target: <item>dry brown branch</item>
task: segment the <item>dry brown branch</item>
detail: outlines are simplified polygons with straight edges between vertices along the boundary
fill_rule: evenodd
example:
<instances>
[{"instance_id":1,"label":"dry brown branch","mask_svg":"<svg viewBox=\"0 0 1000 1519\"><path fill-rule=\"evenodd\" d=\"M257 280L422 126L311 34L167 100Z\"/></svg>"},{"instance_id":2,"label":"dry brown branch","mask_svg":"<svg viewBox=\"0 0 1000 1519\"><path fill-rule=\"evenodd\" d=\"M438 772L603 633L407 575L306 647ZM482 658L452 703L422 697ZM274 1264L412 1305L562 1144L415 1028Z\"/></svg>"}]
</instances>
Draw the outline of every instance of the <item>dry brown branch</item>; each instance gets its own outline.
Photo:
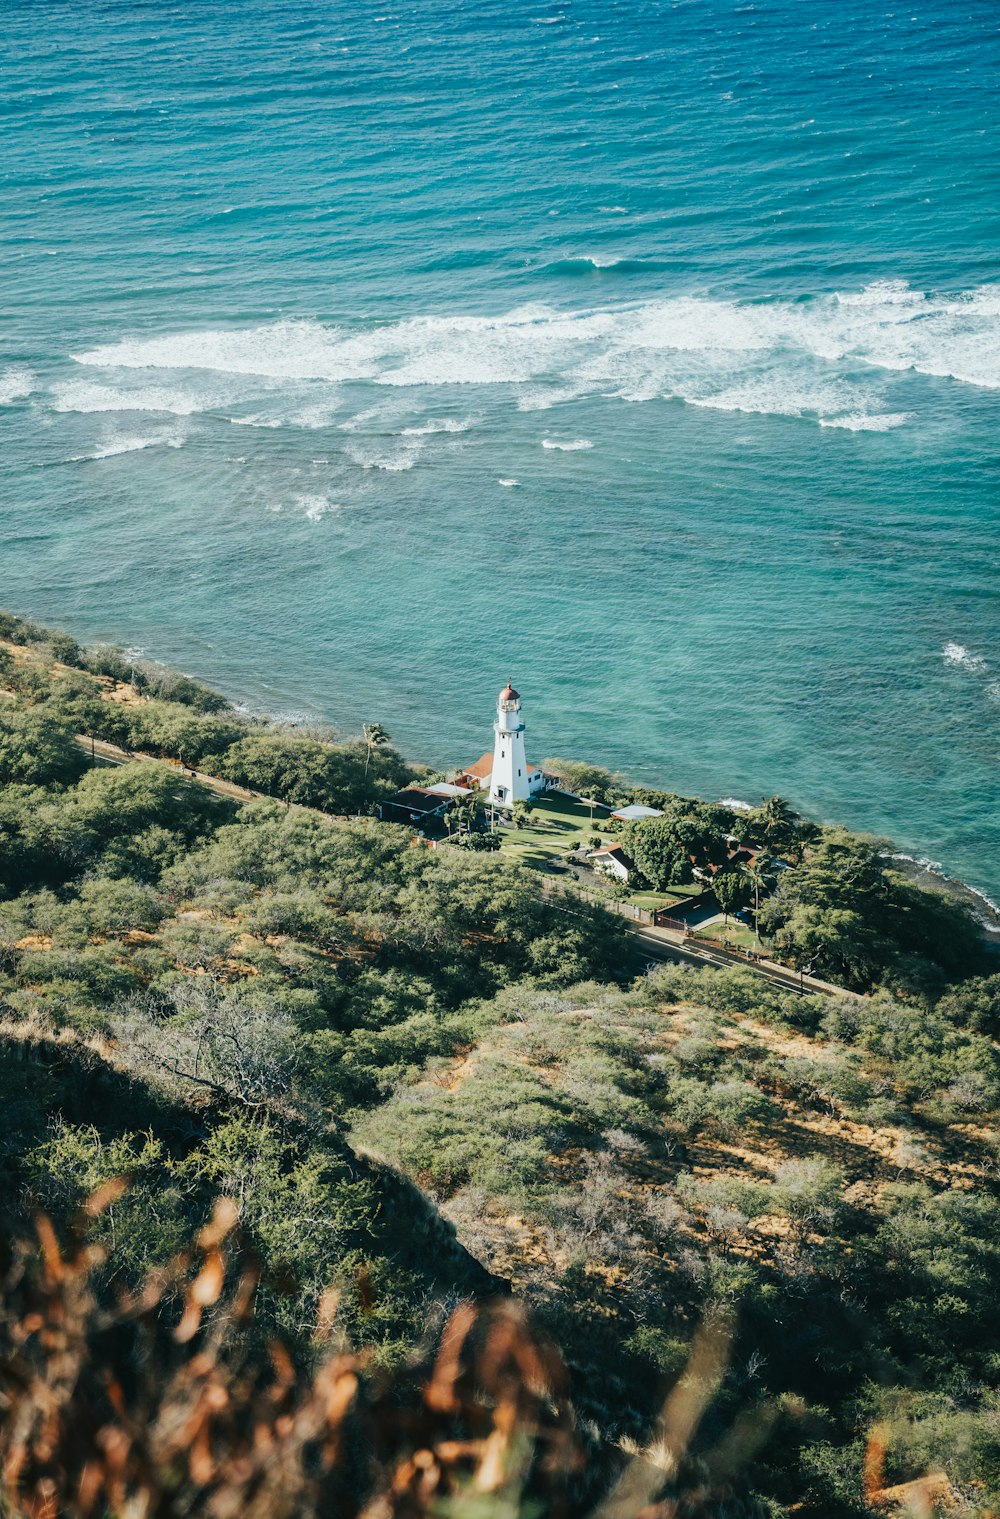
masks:
<instances>
[{"instance_id":1,"label":"dry brown branch","mask_svg":"<svg viewBox=\"0 0 1000 1519\"><path fill-rule=\"evenodd\" d=\"M0 1300L0 1511L14 1519L316 1519L412 1519L467 1512L479 1519L583 1514L597 1482L568 1400L568 1376L556 1351L533 1331L523 1308L508 1299L488 1306L459 1303L444 1326L433 1355L389 1375L341 1347L335 1291L320 1304L315 1344L326 1356L312 1372L296 1364L281 1342L262 1343L250 1321L260 1268L241 1242L233 1203L223 1199L191 1248L109 1305L97 1286L107 1253L87 1243L87 1224L119 1198L124 1184L113 1181L91 1197L65 1246L45 1216L36 1220L36 1240L14 1250ZM698 1333L689 1366L666 1400L653 1442L626 1463L591 1519L646 1519L714 1514L738 1464L761 1443L771 1422L766 1410L746 1415L705 1459L690 1461L691 1443L727 1369L732 1325L720 1321ZM600 1470L614 1471L614 1452L605 1451Z\"/></svg>"}]
</instances>

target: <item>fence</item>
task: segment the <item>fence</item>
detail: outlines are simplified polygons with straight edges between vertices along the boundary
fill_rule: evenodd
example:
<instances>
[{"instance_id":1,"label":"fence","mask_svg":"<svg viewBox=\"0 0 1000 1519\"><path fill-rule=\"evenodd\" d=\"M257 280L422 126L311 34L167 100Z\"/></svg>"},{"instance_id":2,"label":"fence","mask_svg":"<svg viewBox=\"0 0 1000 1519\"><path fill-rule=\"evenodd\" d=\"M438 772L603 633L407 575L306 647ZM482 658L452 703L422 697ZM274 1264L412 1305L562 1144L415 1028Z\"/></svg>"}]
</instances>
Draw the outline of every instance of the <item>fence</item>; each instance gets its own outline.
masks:
<instances>
[{"instance_id":1,"label":"fence","mask_svg":"<svg viewBox=\"0 0 1000 1519\"><path fill-rule=\"evenodd\" d=\"M636 922L653 925L654 921L654 914L631 903L617 900L612 897L591 892L578 885L563 882L559 884L565 892L586 901L599 905L608 911Z\"/></svg>"}]
</instances>

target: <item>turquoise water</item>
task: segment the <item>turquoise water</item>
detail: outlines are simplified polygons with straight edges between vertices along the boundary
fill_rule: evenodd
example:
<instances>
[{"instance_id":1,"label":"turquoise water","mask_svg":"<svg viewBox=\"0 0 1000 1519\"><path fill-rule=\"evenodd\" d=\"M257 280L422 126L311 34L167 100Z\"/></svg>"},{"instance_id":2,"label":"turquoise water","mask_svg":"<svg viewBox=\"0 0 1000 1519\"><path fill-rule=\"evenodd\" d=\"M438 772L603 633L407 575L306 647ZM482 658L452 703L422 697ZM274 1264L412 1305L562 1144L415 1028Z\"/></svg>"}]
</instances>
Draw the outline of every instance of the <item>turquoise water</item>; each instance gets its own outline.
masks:
<instances>
[{"instance_id":1,"label":"turquoise water","mask_svg":"<svg viewBox=\"0 0 1000 1519\"><path fill-rule=\"evenodd\" d=\"M407 751L444 763L470 760L487 747L495 691L509 674L523 692L531 753L584 755L704 796L783 793L809 814L881 832L1000 898L1000 614L996 590L1000 373L998 16L995 0L828 0L415 3L33 3L3 7L0 196L4 317L0 353L0 603L93 637L112 637L204 676L254 706L353 726L378 717Z\"/></svg>"}]
</instances>

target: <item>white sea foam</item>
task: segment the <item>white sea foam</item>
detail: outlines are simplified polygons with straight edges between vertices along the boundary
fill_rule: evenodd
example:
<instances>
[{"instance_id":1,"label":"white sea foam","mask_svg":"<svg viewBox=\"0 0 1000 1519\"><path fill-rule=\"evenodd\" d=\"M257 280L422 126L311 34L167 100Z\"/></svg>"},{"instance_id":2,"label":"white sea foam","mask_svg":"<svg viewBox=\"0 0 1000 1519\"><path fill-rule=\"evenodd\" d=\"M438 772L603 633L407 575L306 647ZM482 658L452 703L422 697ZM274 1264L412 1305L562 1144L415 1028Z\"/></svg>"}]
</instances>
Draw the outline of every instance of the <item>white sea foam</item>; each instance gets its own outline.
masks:
<instances>
[{"instance_id":1,"label":"white sea foam","mask_svg":"<svg viewBox=\"0 0 1000 1519\"><path fill-rule=\"evenodd\" d=\"M310 429L322 429L331 425L341 405L340 398L315 402L292 411L288 418L289 423L294 426Z\"/></svg>"},{"instance_id":2,"label":"white sea foam","mask_svg":"<svg viewBox=\"0 0 1000 1519\"><path fill-rule=\"evenodd\" d=\"M773 374L761 373L739 385L705 394L703 383L695 393L686 393L683 398L693 405L722 411L780 415L796 417L811 413L817 415L831 411L857 400L857 392L839 384Z\"/></svg>"},{"instance_id":3,"label":"white sea foam","mask_svg":"<svg viewBox=\"0 0 1000 1519\"><path fill-rule=\"evenodd\" d=\"M380 404L367 408L343 421L339 426L342 431L364 431L369 429L373 424L377 427L390 425L392 421L398 418L400 411L398 405L387 406Z\"/></svg>"},{"instance_id":4,"label":"white sea foam","mask_svg":"<svg viewBox=\"0 0 1000 1519\"><path fill-rule=\"evenodd\" d=\"M901 281L882 281L858 290L800 300L746 302L678 296L569 312L533 303L494 317L460 314L416 317L379 325L327 326L314 321L285 321L254 327L183 332L102 345L74 356L81 365L106 371L105 383L61 387L55 398L59 409L167 409L183 415L206 406L203 376L254 377L273 393L293 382L361 382L398 388L507 386L521 409L539 409L584 395L612 395L640 403L667 396L705 407L800 416L854 431L883 431L906 424L908 413L886 406L882 383L900 372L948 378L963 384L1000 388L1000 286L944 295L916 291ZM362 429L372 412L364 412L340 426ZM137 389L124 385L124 371L143 372ZM870 385L857 384L860 370L871 372ZM157 371L173 371L170 381L156 381Z\"/></svg>"},{"instance_id":5,"label":"white sea foam","mask_svg":"<svg viewBox=\"0 0 1000 1519\"><path fill-rule=\"evenodd\" d=\"M421 446L411 442L395 447L374 443L364 444L360 442L349 444L345 449L345 453L353 462L366 469L377 469L392 473L407 471L413 467L421 451Z\"/></svg>"},{"instance_id":6,"label":"white sea foam","mask_svg":"<svg viewBox=\"0 0 1000 1519\"><path fill-rule=\"evenodd\" d=\"M854 412L835 417L819 417L820 426L828 428L837 428L853 431L869 431L882 432L892 430L905 424L912 417L912 413L906 412L868 414L863 412Z\"/></svg>"},{"instance_id":7,"label":"white sea foam","mask_svg":"<svg viewBox=\"0 0 1000 1519\"><path fill-rule=\"evenodd\" d=\"M339 504L333 503L325 496L318 494L299 494L294 499L295 505L302 510L303 514L309 521L318 522L326 515L338 512L342 509Z\"/></svg>"},{"instance_id":8,"label":"white sea foam","mask_svg":"<svg viewBox=\"0 0 1000 1519\"><path fill-rule=\"evenodd\" d=\"M28 369L17 367L9 367L0 374L0 405L9 405L18 400L25 398L31 394L36 382L36 376Z\"/></svg>"},{"instance_id":9,"label":"white sea foam","mask_svg":"<svg viewBox=\"0 0 1000 1519\"><path fill-rule=\"evenodd\" d=\"M622 266L641 266L641 261L624 256L593 254L582 254L560 261L564 265L576 264L595 269L612 269Z\"/></svg>"},{"instance_id":10,"label":"white sea foam","mask_svg":"<svg viewBox=\"0 0 1000 1519\"><path fill-rule=\"evenodd\" d=\"M961 667L972 673L980 674L985 673L988 668L987 661L981 656L976 654L957 642L947 642L942 651L942 656L946 663Z\"/></svg>"},{"instance_id":11,"label":"white sea foam","mask_svg":"<svg viewBox=\"0 0 1000 1519\"><path fill-rule=\"evenodd\" d=\"M204 393L171 388L163 385L148 386L133 390L87 382L71 382L53 387L53 409L59 412L75 412L91 414L138 411L143 412L163 412L181 416L190 416L208 408Z\"/></svg>"},{"instance_id":12,"label":"white sea foam","mask_svg":"<svg viewBox=\"0 0 1000 1519\"><path fill-rule=\"evenodd\" d=\"M96 461L157 447L181 448L185 441L183 432L174 432L139 436L111 435L93 452L72 457L69 462L83 462Z\"/></svg>"},{"instance_id":13,"label":"white sea foam","mask_svg":"<svg viewBox=\"0 0 1000 1519\"><path fill-rule=\"evenodd\" d=\"M749 803L744 800L733 797L726 797L719 800L718 805L738 812L751 812L753 809L753 804Z\"/></svg>"},{"instance_id":14,"label":"white sea foam","mask_svg":"<svg viewBox=\"0 0 1000 1519\"><path fill-rule=\"evenodd\" d=\"M499 485L506 488L516 487L519 483L518 479L510 478L502 478L497 481Z\"/></svg>"},{"instance_id":15,"label":"white sea foam","mask_svg":"<svg viewBox=\"0 0 1000 1519\"><path fill-rule=\"evenodd\" d=\"M546 438L542 442L543 449L569 452L589 450L594 446L591 440L583 439L568 441L551 440Z\"/></svg>"},{"instance_id":16,"label":"white sea foam","mask_svg":"<svg viewBox=\"0 0 1000 1519\"><path fill-rule=\"evenodd\" d=\"M474 424L472 419L463 420L448 418L440 420L430 420L422 425L403 428L401 436L406 437L419 437L441 433L458 434L468 431Z\"/></svg>"},{"instance_id":17,"label":"white sea foam","mask_svg":"<svg viewBox=\"0 0 1000 1519\"><path fill-rule=\"evenodd\" d=\"M922 292L914 291L905 280L877 280L857 292L838 292L835 298L839 305L872 308L895 305L911 307L919 305L926 299Z\"/></svg>"}]
</instances>

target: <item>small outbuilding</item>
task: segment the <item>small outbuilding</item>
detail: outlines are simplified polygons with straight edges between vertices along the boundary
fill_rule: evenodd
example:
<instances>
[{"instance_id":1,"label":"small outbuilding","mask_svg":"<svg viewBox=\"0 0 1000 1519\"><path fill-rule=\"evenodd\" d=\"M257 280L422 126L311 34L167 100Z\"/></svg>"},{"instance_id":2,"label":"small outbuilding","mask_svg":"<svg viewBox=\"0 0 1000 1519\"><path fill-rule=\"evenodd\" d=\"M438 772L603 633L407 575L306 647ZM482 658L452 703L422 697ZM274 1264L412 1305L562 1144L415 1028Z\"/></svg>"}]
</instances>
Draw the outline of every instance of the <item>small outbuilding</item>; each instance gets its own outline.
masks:
<instances>
[{"instance_id":1,"label":"small outbuilding","mask_svg":"<svg viewBox=\"0 0 1000 1519\"><path fill-rule=\"evenodd\" d=\"M406 824L422 824L444 815L451 803L452 798L429 788L412 787L403 789L379 804L379 818L385 821Z\"/></svg>"},{"instance_id":2,"label":"small outbuilding","mask_svg":"<svg viewBox=\"0 0 1000 1519\"><path fill-rule=\"evenodd\" d=\"M590 856L594 869L627 883L636 870L634 863L624 850L616 846L598 849Z\"/></svg>"},{"instance_id":3,"label":"small outbuilding","mask_svg":"<svg viewBox=\"0 0 1000 1519\"><path fill-rule=\"evenodd\" d=\"M625 806L612 812L611 816L620 821L627 822L663 816L662 810L635 803Z\"/></svg>"},{"instance_id":4,"label":"small outbuilding","mask_svg":"<svg viewBox=\"0 0 1000 1519\"><path fill-rule=\"evenodd\" d=\"M425 790L430 794L448 798L450 800L457 800L469 795L469 788L454 783L444 782L438 782L421 789Z\"/></svg>"}]
</instances>

